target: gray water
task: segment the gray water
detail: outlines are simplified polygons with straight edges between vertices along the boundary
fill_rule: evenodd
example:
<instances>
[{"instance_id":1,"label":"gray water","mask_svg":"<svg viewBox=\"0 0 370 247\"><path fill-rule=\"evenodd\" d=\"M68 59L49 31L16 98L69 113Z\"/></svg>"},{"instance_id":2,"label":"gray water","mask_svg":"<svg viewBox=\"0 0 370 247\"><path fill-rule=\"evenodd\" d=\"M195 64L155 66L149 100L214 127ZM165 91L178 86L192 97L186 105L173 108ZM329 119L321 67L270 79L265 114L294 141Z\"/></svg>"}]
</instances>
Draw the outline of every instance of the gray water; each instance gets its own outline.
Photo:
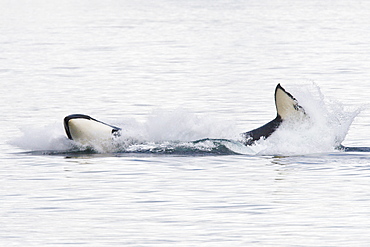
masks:
<instances>
[{"instance_id":1,"label":"gray water","mask_svg":"<svg viewBox=\"0 0 370 247\"><path fill-rule=\"evenodd\" d=\"M341 136L344 146L370 146L368 95L370 91L370 34L368 30L370 1L172 1L168 0L152 1L0 1L0 69L1 105L0 246L257 246L368 246L370 239L370 152L345 152L335 149L331 141ZM272 93L278 82L305 104L313 119L322 124L305 131L281 131L271 141L233 155L206 153L167 154L136 152L118 152L111 150L100 152L72 152L63 129L63 117L73 113L83 113L123 128L125 136L153 146L168 145L169 141L186 142L207 137L237 139L239 134L260 126L276 116ZM307 95L313 91L320 97L310 99ZM355 119L357 109L362 109Z\"/></svg>"}]
</instances>

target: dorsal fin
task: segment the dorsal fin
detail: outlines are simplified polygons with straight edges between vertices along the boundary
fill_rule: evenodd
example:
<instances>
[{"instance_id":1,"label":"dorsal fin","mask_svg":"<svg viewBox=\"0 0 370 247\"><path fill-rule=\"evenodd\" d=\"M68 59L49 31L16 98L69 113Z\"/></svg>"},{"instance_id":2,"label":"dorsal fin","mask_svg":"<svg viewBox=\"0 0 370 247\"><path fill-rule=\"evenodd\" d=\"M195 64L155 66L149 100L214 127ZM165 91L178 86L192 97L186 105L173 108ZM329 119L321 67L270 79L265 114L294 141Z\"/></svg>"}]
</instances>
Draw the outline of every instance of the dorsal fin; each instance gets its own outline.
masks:
<instances>
[{"instance_id":1,"label":"dorsal fin","mask_svg":"<svg viewBox=\"0 0 370 247\"><path fill-rule=\"evenodd\" d=\"M279 84L278 84L275 90L275 103L277 112L277 116L279 116L282 120L293 117L297 116L301 116L302 113L305 114L304 108L300 106L295 98L288 92Z\"/></svg>"}]
</instances>

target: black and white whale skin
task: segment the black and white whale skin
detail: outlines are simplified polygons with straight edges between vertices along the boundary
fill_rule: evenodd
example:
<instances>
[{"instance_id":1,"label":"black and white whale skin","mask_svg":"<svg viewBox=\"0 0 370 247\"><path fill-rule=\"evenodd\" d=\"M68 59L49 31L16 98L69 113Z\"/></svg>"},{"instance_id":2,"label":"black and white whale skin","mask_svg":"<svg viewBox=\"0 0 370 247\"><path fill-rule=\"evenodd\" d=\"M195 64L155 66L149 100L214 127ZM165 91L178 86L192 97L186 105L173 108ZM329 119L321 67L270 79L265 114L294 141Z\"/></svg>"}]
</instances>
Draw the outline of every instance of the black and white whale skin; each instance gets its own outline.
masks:
<instances>
[{"instance_id":1,"label":"black and white whale skin","mask_svg":"<svg viewBox=\"0 0 370 247\"><path fill-rule=\"evenodd\" d=\"M275 90L275 102L277 114L276 118L264 125L256 129L243 133L242 135L244 138L244 144L248 146L253 144L262 138L265 139L269 137L273 132L275 132L284 120L300 119L306 115L306 114L302 106L299 105L296 99L279 84L278 84Z\"/></svg>"},{"instance_id":2,"label":"black and white whale skin","mask_svg":"<svg viewBox=\"0 0 370 247\"><path fill-rule=\"evenodd\" d=\"M110 141L115 137L120 135L121 128L102 122L91 117L87 115L81 114L72 114L64 118L64 127L68 138L77 142L84 145L88 145L92 143L97 141L101 142Z\"/></svg>"},{"instance_id":3,"label":"black and white whale skin","mask_svg":"<svg viewBox=\"0 0 370 247\"><path fill-rule=\"evenodd\" d=\"M81 144L87 145L92 143L110 141L114 138L120 135L121 128L97 120L87 115L79 114L75 114L64 117L64 125L66 133L69 139L73 140ZM296 99L279 84L278 84L275 90L275 102L277 113L276 118L268 123L256 129L243 133L242 132L243 139L243 143L247 146L254 144L258 140L267 138L278 129L282 122L289 119L300 118L306 115L305 111L298 103Z\"/></svg>"}]
</instances>

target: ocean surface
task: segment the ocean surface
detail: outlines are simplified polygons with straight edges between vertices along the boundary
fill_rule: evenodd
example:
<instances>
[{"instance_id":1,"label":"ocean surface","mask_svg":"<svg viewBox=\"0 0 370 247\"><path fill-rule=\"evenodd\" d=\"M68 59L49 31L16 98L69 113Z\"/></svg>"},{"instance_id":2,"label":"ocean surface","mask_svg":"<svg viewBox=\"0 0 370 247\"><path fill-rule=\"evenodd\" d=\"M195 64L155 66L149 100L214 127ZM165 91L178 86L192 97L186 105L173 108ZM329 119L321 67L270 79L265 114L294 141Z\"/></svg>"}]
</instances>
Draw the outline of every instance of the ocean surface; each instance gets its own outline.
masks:
<instances>
[{"instance_id":1,"label":"ocean surface","mask_svg":"<svg viewBox=\"0 0 370 247\"><path fill-rule=\"evenodd\" d=\"M347 246L368 246L370 242L370 115L369 109L370 77L370 2L365 0L309 1L240 1L126 0L90 1L14 1L0 0L0 127L0 246ZM309 116L307 121L286 123L270 137L249 147L240 144L240 134L258 127L275 118L274 90L278 82L294 96ZM63 127L63 117L76 113L85 114L122 128L122 136L110 145L80 146L66 138ZM341 145L352 148L346 151L337 147ZM196 142L205 138L217 139Z\"/></svg>"}]
</instances>

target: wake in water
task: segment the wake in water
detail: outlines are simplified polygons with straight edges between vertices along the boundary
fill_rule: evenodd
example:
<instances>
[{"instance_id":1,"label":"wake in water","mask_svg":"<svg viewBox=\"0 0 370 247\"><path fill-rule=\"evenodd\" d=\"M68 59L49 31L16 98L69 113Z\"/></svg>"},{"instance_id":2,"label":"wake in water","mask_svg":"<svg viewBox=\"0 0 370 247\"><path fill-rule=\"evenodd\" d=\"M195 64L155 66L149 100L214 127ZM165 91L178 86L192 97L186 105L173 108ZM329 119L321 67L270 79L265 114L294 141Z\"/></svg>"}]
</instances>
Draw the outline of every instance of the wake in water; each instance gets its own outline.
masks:
<instances>
[{"instance_id":1,"label":"wake in water","mask_svg":"<svg viewBox=\"0 0 370 247\"><path fill-rule=\"evenodd\" d=\"M306 114L299 119L292 119L284 120L274 132L267 138L262 138L256 141L251 146L246 146L235 125L208 118L201 118L183 109L177 109L173 111L167 111L159 110L149 117L146 123L140 123L131 120L121 121L117 126L123 126L121 135L109 141L92 143L85 145L67 139L60 126L53 125L42 128L27 129L23 136L13 141L12 144L39 154L94 153L139 153L162 154L195 155L223 155L236 154L259 155L298 155L314 153L326 153L340 150L349 151L370 151L370 149L344 148L341 144L346 136L353 121L363 108L349 109L337 102L326 99L316 84L291 86L289 90L303 108Z\"/></svg>"}]
</instances>

